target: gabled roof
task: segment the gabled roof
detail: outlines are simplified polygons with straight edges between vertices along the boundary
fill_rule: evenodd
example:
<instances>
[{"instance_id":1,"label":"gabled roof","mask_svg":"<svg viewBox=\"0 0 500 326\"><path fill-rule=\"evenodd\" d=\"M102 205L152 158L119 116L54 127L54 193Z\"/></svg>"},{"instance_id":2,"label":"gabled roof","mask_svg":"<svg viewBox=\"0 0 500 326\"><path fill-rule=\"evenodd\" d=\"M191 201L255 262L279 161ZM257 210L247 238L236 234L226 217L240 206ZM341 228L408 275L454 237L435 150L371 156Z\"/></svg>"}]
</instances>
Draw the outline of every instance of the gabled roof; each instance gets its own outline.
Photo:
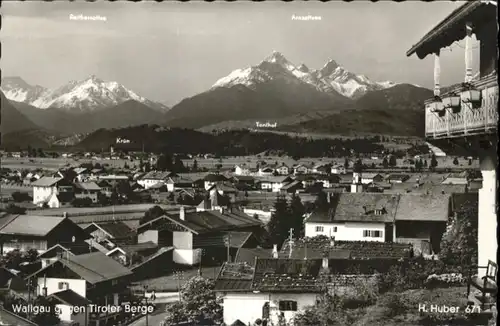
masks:
<instances>
[{"instance_id":1,"label":"gabled roof","mask_svg":"<svg viewBox=\"0 0 500 326\"><path fill-rule=\"evenodd\" d=\"M43 271L53 267L57 264L61 264L68 268L91 284L95 284L125 276L132 275L131 271L113 259L100 252L86 254L73 256L69 259L60 259L36 272L29 277L40 275L43 275Z\"/></svg>"},{"instance_id":2,"label":"gabled roof","mask_svg":"<svg viewBox=\"0 0 500 326\"><path fill-rule=\"evenodd\" d=\"M399 199L397 195L374 193L348 193L345 192L332 194L331 199L331 208L326 212L314 211L306 222L344 222L348 221L355 222L378 222L382 223L394 221L395 213L397 208L397 204ZM383 210L382 214L376 214L375 210Z\"/></svg>"},{"instance_id":3,"label":"gabled roof","mask_svg":"<svg viewBox=\"0 0 500 326\"><path fill-rule=\"evenodd\" d=\"M132 230L129 226L124 223L120 221L112 221L114 222L95 223L95 222L86 227L85 230L88 232L92 232L96 229L100 229L111 237L116 239L117 238L124 238L133 235Z\"/></svg>"},{"instance_id":4,"label":"gabled roof","mask_svg":"<svg viewBox=\"0 0 500 326\"><path fill-rule=\"evenodd\" d=\"M400 196L398 208L396 214L396 221L439 221L446 222L450 214L450 203L451 195L447 194L408 194Z\"/></svg>"},{"instance_id":5,"label":"gabled roof","mask_svg":"<svg viewBox=\"0 0 500 326\"><path fill-rule=\"evenodd\" d=\"M245 263L252 264L254 263L256 258L272 258L272 249L260 248L239 248L236 255L234 263Z\"/></svg>"},{"instance_id":6,"label":"gabled roof","mask_svg":"<svg viewBox=\"0 0 500 326\"><path fill-rule=\"evenodd\" d=\"M131 254L147 250L155 249L158 248L158 244L155 243L151 241L140 243L139 243L131 245L119 245L115 248L106 253L108 256L117 251L121 251L122 253L130 255Z\"/></svg>"},{"instance_id":7,"label":"gabled roof","mask_svg":"<svg viewBox=\"0 0 500 326\"><path fill-rule=\"evenodd\" d=\"M55 185L60 181L64 179L61 177L56 178L54 177L45 177L45 176L35 181L31 184L32 186L41 187L50 187Z\"/></svg>"},{"instance_id":8,"label":"gabled roof","mask_svg":"<svg viewBox=\"0 0 500 326\"><path fill-rule=\"evenodd\" d=\"M476 29L484 24L495 20L497 16L497 11L496 4L490 4L495 1L483 1L475 0L473 1L468 1L456 9L422 38L418 43L414 45L407 51L406 55L410 56L415 52L420 59L424 58L429 54L434 53L440 49L447 47L456 42L464 39L466 35L465 26L466 21L470 21Z\"/></svg>"},{"instance_id":9,"label":"gabled roof","mask_svg":"<svg viewBox=\"0 0 500 326\"><path fill-rule=\"evenodd\" d=\"M183 220L179 219L178 215L165 217L175 223L184 227L194 233L199 234L225 230L228 230L256 226L261 226L263 223L241 212L237 211L230 212L229 210L223 213L219 211L185 212L185 219Z\"/></svg>"},{"instance_id":10,"label":"gabled roof","mask_svg":"<svg viewBox=\"0 0 500 326\"><path fill-rule=\"evenodd\" d=\"M0 307L0 325L15 326L40 326L14 313L4 309L3 307Z\"/></svg>"},{"instance_id":11,"label":"gabled roof","mask_svg":"<svg viewBox=\"0 0 500 326\"><path fill-rule=\"evenodd\" d=\"M145 180L165 180L166 182L167 178L171 175L171 172L167 171L150 171L141 177L140 179Z\"/></svg>"},{"instance_id":12,"label":"gabled roof","mask_svg":"<svg viewBox=\"0 0 500 326\"><path fill-rule=\"evenodd\" d=\"M218 174L207 174L204 178L203 180L206 181L210 182L214 182L227 181L227 179L224 175Z\"/></svg>"},{"instance_id":13,"label":"gabled roof","mask_svg":"<svg viewBox=\"0 0 500 326\"><path fill-rule=\"evenodd\" d=\"M99 191L102 189L94 182L79 182L75 183L75 185L77 188L88 191Z\"/></svg>"},{"instance_id":14,"label":"gabled roof","mask_svg":"<svg viewBox=\"0 0 500 326\"><path fill-rule=\"evenodd\" d=\"M54 300L57 304L61 304L73 306L87 306L91 302L85 298L81 296L77 293L70 289L69 289L53 293L48 296L49 300Z\"/></svg>"},{"instance_id":15,"label":"gabled roof","mask_svg":"<svg viewBox=\"0 0 500 326\"><path fill-rule=\"evenodd\" d=\"M63 221L66 219L63 217L43 216L27 215L16 215L7 219L9 220L7 222L0 226L0 234L28 235L37 236L45 236L49 233ZM0 220L0 224L1 222L4 220Z\"/></svg>"},{"instance_id":16,"label":"gabled roof","mask_svg":"<svg viewBox=\"0 0 500 326\"><path fill-rule=\"evenodd\" d=\"M377 176L382 176L381 174L377 173L362 173L361 176L362 179L372 179L376 177Z\"/></svg>"},{"instance_id":17,"label":"gabled roof","mask_svg":"<svg viewBox=\"0 0 500 326\"><path fill-rule=\"evenodd\" d=\"M81 168L74 168L73 171L78 175L88 171L86 168L79 167Z\"/></svg>"},{"instance_id":18,"label":"gabled roof","mask_svg":"<svg viewBox=\"0 0 500 326\"><path fill-rule=\"evenodd\" d=\"M252 232L241 232L232 231L228 232L224 232L216 233L212 235L205 236L202 238L196 238L192 241L194 246L201 246L199 247L206 246L207 242L211 246L218 247L225 247L226 245L225 238L229 236L229 246L232 248L240 248L245 245L245 243L249 240L252 235Z\"/></svg>"}]
</instances>

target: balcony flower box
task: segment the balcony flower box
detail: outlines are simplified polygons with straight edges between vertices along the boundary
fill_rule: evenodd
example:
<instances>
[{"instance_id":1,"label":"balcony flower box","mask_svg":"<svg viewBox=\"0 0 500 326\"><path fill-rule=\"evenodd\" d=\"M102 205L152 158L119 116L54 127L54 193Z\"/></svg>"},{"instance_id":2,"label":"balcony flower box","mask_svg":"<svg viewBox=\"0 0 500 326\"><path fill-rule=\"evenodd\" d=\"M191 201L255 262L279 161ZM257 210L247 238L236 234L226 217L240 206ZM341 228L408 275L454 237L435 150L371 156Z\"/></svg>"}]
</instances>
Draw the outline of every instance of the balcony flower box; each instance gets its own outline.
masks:
<instances>
[{"instance_id":1,"label":"balcony flower box","mask_svg":"<svg viewBox=\"0 0 500 326\"><path fill-rule=\"evenodd\" d=\"M440 117L442 117L445 115L446 109L444 108L442 99L438 96L435 96L433 102L429 103L428 106L430 109L430 111L436 114Z\"/></svg>"},{"instance_id":2,"label":"balcony flower box","mask_svg":"<svg viewBox=\"0 0 500 326\"><path fill-rule=\"evenodd\" d=\"M468 83L463 83L462 85L462 89L460 95L461 101L464 103L469 103L471 104L473 108L477 108L481 106L481 99L482 101L481 91L475 89L475 87Z\"/></svg>"},{"instance_id":3,"label":"balcony flower box","mask_svg":"<svg viewBox=\"0 0 500 326\"><path fill-rule=\"evenodd\" d=\"M457 113L460 112L461 106L461 101L460 96L453 94L451 95L446 97L442 99L443 107L446 109L451 109L453 113Z\"/></svg>"}]
</instances>

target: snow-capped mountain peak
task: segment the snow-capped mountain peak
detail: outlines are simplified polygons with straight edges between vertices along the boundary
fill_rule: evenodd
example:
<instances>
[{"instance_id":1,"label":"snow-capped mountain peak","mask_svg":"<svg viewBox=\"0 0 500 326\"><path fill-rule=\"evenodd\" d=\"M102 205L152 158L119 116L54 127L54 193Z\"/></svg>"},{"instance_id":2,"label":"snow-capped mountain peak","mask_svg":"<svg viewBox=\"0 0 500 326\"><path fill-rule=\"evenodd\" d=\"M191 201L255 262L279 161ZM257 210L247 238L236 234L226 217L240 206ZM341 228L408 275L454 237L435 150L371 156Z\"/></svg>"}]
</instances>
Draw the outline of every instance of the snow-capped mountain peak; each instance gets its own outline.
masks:
<instances>
[{"instance_id":1,"label":"snow-capped mountain peak","mask_svg":"<svg viewBox=\"0 0 500 326\"><path fill-rule=\"evenodd\" d=\"M1 86L0 88L7 98L15 101L22 102L28 102L33 101L41 96L48 91L47 89L41 86L37 85L30 85L20 77L16 76L10 77L5 77L1 79Z\"/></svg>"},{"instance_id":2,"label":"snow-capped mountain peak","mask_svg":"<svg viewBox=\"0 0 500 326\"><path fill-rule=\"evenodd\" d=\"M24 89L33 89L41 86L31 86L23 81L26 85L19 82L15 85L11 82L4 84L4 79L2 79L2 88L7 98L12 100L26 103L42 109L53 107L70 111L84 112L98 110L117 105L130 100L134 100L155 109L166 110L167 108L162 104L154 102L142 97L118 83L113 81L107 82L93 74L82 80L78 81L73 80L62 86L53 90L49 90L42 88L43 90L32 96L19 96ZM6 78L7 82L12 80L12 78Z\"/></svg>"}]
</instances>

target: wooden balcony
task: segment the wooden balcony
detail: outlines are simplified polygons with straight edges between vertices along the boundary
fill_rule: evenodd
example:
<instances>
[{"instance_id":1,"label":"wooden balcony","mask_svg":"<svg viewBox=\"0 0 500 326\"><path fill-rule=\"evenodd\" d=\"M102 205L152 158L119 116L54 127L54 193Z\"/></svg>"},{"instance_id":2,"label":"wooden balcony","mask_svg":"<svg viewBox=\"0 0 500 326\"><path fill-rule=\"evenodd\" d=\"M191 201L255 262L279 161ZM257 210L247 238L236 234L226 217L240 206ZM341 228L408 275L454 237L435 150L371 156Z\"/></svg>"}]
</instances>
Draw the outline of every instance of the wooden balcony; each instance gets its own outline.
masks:
<instances>
[{"instance_id":1,"label":"wooden balcony","mask_svg":"<svg viewBox=\"0 0 500 326\"><path fill-rule=\"evenodd\" d=\"M455 113L451 109L447 109L442 113L433 112L430 103L434 100L430 99L425 103L426 116L425 129L425 135L428 140L471 136L497 133L498 115L497 102L498 104L498 85L496 73L471 83L475 88L481 91L482 98L480 107L475 108L469 103L460 102L460 111ZM462 85L461 84L450 87L440 98L444 98L450 94L460 94Z\"/></svg>"}]
</instances>

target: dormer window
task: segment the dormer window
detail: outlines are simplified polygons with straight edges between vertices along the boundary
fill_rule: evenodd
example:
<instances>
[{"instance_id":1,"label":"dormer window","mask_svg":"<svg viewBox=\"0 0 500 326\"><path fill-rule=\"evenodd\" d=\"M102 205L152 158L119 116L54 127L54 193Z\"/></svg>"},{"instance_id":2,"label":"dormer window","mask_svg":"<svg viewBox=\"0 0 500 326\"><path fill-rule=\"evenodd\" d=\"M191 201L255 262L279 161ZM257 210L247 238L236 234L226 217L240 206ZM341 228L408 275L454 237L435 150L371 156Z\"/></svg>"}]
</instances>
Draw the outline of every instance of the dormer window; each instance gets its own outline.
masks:
<instances>
[{"instance_id":1,"label":"dormer window","mask_svg":"<svg viewBox=\"0 0 500 326\"><path fill-rule=\"evenodd\" d=\"M375 215L380 215L384 214L385 209L381 208L383 209L375 209L374 212Z\"/></svg>"}]
</instances>

